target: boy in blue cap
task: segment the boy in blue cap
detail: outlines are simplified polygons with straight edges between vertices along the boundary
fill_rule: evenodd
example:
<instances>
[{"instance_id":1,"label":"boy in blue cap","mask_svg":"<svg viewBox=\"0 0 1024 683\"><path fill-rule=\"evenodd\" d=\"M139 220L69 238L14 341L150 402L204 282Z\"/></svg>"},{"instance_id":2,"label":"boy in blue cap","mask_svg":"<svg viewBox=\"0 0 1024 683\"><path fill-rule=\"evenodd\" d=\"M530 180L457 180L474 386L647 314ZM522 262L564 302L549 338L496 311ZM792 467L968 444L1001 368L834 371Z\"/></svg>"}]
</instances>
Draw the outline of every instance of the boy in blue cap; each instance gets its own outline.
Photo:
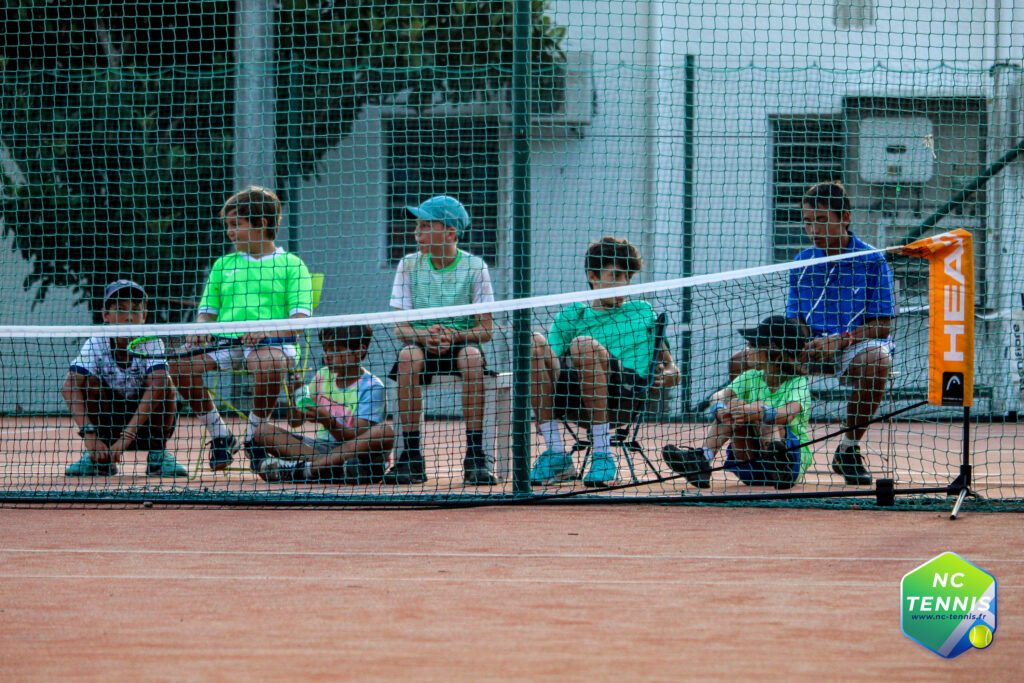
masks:
<instances>
[{"instance_id":1,"label":"boy in blue cap","mask_svg":"<svg viewBox=\"0 0 1024 683\"><path fill-rule=\"evenodd\" d=\"M186 468L177 462L164 446L175 430L177 411L176 394L165 360L129 356L127 349L130 337L92 337L85 342L64 379L62 392L85 448L80 459L66 468L65 476L108 476L116 474L124 451L148 450L146 474L150 476L188 476ZM128 280L118 280L105 287L102 317L106 324L144 324L147 314L147 294L139 284ZM143 350L156 356L164 351L161 340L146 341Z\"/></svg>"},{"instance_id":2,"label":"boy in blue cap","mask_svg":"<svg viewBox=\"0 0 1024 683\"><path fill-rule=\"evenodd\" d=\"M485 358L480 345L491 341L493 321L491 313L396 324L395 335L403 344L391 375L398 382L398 408L402 437L401 450L392 469L385 475L385 483L396 485L423 483L427 480L419 430L422 408L422 387L438 375L460 375L463 385L463 419L466 425L466 451L464 461L464 482L471 485L493 485L497 482L490 470L483 447L484 386ZM458 248L458 240L469 226L470 218L464 206L454 197L439 195L408 209L416 219L415 236L419 250L405 256L398 264L390 301L392 308L402 310L494 302L494 295L486 263L480 258Z\"/></svg>"}]
</instances>

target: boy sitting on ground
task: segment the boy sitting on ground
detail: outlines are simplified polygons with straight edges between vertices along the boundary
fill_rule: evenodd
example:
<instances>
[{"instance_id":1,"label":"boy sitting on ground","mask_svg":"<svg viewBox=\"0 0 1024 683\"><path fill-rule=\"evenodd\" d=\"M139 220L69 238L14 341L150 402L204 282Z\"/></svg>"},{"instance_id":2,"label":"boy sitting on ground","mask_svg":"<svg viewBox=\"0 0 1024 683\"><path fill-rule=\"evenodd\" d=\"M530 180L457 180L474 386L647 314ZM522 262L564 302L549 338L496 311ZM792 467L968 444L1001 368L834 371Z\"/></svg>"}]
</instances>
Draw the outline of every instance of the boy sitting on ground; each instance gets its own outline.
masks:
<instances>
[{"instance_id":1,"label":"boy sitting on ground","mask_svg":"<svg viewBox=\"0 0 1024 683\"><path fill-rule=\"evenodd\" d=\"M254 458L254 471L266 481L318 481L353 485L376 484L382 481L388 455L392 449L394 434L392 425L384 423L386 406L385 389L382 381L361 366L368 352L373 333L369 325L355 325L346 327L320 329L319 335L325 365L317 371L314 381L297 393L290 417L293 427L310 420L319 427L313 439L265 422L256 430L249 449Z\"/></svg>"},{"instance_id":2,"label":"boy sitting on ground","mask_svg":"<svg viewBox=\"0 0 1024 683\"><path fill-rule=\"evenodd\" d=\"M611 450L610 425L626 421L635 403L650 388L671 387L679 383L680 375L666 344L662 345L657 362L653 368L656 316L650 304L644 301L625 301L624 297L610 297L571 305L557 314L546 340L541 333L534 333L532 352L532 403L546 447L531 469L531 483L537 485L571 478L576 475L571 457L565 450L556 419L563 417L590 425L593 448L590 467L583 480L587 486L603 486L617 479L617 462ZM627 285L643 264L636 248L625 239L605 237L589 246L585 258L585 271L590 288L601 289Z\"/></svg>"},{"instance_id":3,"label":"boy sitting on ground","mask_svg":"<svg viewBox=\"0 0 1024 683\"><path fill-rule=\"evenodd\" d=\"M765 317L757 327L738 331L748 342L748 357L753 368L745 371L712 396L710 411L713 421L701 448L680 449L670 444L663 448L663 457L673 470L684 475L691 484L700 488L710 488L711 463L722 446L729 442L724 467L747 485L763 485L787 490L801 479L812 458L807 442L807 409L810 404L809 383L796 359L808 339L803 326L782 316Z\"/></svg>"},{"instance_id":4,"label":"boy sitting on ground","mask_svg":"<svg viewBox=\"0 0 1024 683\"><path fill-rule=\"evenodd\" d=\"M177 462L164 446L175 430L177 414L176 394L164 360L130 356L128 352L129 337L93 337L87 340L72 363L63 383L62 393L85 446L81 459L65 468L65 476L108 476L116 474L124 451L148 450L146 474L150 476L188 476L186 468ZM147 294L141 286L129 280L118 280L105 287L102 317L106 324L143 325L147 316ZM162 354L164 350L161 340L151 340L143 343L139 350L154 355Z\"/></svg>"}]
</instances>

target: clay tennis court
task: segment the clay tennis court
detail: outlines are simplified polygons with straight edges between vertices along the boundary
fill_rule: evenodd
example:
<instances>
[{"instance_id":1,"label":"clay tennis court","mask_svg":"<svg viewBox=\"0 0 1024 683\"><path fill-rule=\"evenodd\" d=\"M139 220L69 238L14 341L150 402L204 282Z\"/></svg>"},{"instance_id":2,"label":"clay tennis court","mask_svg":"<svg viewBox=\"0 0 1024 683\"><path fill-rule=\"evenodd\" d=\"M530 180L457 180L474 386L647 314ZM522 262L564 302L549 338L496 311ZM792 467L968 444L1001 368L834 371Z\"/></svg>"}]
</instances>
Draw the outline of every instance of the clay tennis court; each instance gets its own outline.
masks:
<instances>
[{"instance_id":1,"label":"clay tennis court","mask_svg":"<svg viewBox=\"0 0 1024 683\"><path fill-rule=\"evenodd\" d=\"M7 417L0 420L0 486L7 495L17 492L46 493L52 496L121 495L137 491L173 495L187 490L191 497L208 494L226 498L287 497L296 491L321 497L358 496L362 502L385 501L396 494L457 500L466 496L513 494L511 480L495 488L465 487L462 483L463 426L459 421L428 421L424 438L429 479L425 485L401 487L378 486L328 487L312 484L269 484L256 478L248 469L242 453L227 474L212 474L206 467L205 437L201 426L191 417L182 417L168 447L191 474L190 479L155 479L144 476L145 453L126 453L119 476L107 478L64 478L64 468L79 457L80 445L69 417L44 417ZM875 476L893 478L898 488L945 487L959 474L963 429L959 422L902 422L873 424L864 440L867 460ZM712 489L703 492L687 486L661 461L660 450L665 443L698 444L706 429L705 423L652 423L642 425L638 436L653 469L637 454L632 454L633 470L642 485L606 492L583 490L579 483L535 489L536 493L562 495L578 490L589 498L660 497L675 498L683 492L693 496L765 493L766 489L746 487L726 472L715 472ZM1024 424L980 423L970 425L974 490L988 500L1018 499L1024 483L1024 465L1018 468L1017 453L1024 452ZM835 438L812 446L814 460L802 483L792 489L796 493L849 489L829 468ZM811 423L811 440L840 430L836 423ZM630 470L619 453L619 482L632 483ZM537 436L533 445L533 457L539 455L544 446ZM230 420L234 433L244 432L243 422Z\"/></svg>"},{"instance_id":2,"label":"clay tennis court","mask_svg":"<svg viewBox=\"0 0 1024 683\"><path fill-rule=\"evenodd\" d=\"M0 677L7 680L140 679L356 679L473 680L490 679L875 678L898 680L964 677L1013 681L1024 669L1019 656L1024 640L1024 543L1019 514L967 510L956 522L948 520L948 507L926 511L841 510L657 505L548 505L455 509L314 510L145 507L19 507L0 512ZM901 635L899 620L900 578L945 550L955 552L997 576L998 629L992 646L947 661ZM54 492L160 490L131 460L117 478L71 480L60 475L74 442L65 419L6 420L0 438L5 488L50 487ZM947 481L956 471L956 445L960 426L906 425L902 441L871 455L873 467L914 485ZM1015 491L1014 452L1023 446L1015 425L972 425L984 493L1010 495ZM200 467L195 477L176 486L225 493L288 492L288 485L267 485L241 470L215 476ZM431 480L417 491L465 495L457 475L435 451ZM195 425L184 419L172 448L191 469L200 464ZM807 491L829 485L827 450L821 450L804 486ZM679 495L682 482L672 481L603 495ZM687 426L651 424L642 437L650 447ZM712 493L744 491L718 472ZM430 425L439 439L455 427L440 421ZM362 494L394 492L384 487L366 487ZM314 487L345 494L353 489Z\"/></svg>"},{"instance_id":3,"label":"clay tennis court","mask_svg":"<svg viewBox=\"0 0 1024 683\"><path fill-rule=\"evenodd\" d=\"M575 680L782 679L853 678L891 680L953 679L1020 680L1024 622L1024 543L1018 514L969 513L952 523L944 513L637 506L364 511L149 509L7 509L0 516L0 675L5 680L157 679L272 680L308 679L415 680L557 679ZM947 661L902 636L899 625L900 578L942 551L955 551L995 575L999 583L999 625L991 647Z\"/></svg>"}]
</instances>

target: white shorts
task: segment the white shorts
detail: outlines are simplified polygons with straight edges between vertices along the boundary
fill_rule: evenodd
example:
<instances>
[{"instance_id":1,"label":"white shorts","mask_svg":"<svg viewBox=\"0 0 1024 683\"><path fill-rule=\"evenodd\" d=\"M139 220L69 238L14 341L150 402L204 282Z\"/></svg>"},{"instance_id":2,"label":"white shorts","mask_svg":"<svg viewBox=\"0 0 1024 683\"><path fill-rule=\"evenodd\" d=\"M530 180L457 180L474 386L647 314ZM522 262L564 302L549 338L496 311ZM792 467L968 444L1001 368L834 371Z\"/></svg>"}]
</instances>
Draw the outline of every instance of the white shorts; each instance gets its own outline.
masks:
<instances>
[{"instance_id":1,"label":"white shorts","mask_svg":"<svg viewBox=\"0 0 1024 683\"><path fill-rule=\"evenodd\" d=\"M248 346L233 346L211 352L206 355L215 362L221 371L246 371L246 358L258 347ZM298 345L294 343L277 344L270 343L258 345L260 347L274 348L281 350L287 358L294 362L298 355Z\"/></svg>"},{"instance_id":2,"label":"white shorts","mask_svg":"<svg viewBox=\"0 0 1024 683\"><path fill-rule=\"evenodd\" d=\"M846 374L854 358L861 353L868 350L878 348L884 349L890 356L894 350L894 345L890 339L867 339L844 349L836 356L834 364L834 371L831 373L840 378L841 383L846 383Z\"/></svg>"}]
</instances>

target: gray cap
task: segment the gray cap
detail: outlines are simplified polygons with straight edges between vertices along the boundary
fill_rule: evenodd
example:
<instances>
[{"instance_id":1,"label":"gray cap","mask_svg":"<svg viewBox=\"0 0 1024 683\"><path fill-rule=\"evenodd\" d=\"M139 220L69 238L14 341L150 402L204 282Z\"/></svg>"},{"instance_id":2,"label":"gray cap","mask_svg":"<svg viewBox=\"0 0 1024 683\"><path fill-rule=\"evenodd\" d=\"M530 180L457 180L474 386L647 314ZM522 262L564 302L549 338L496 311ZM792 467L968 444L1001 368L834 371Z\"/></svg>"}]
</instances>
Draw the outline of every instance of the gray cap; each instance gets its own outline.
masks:
<instances>
[{"instance_id":1,"label":"gray cap","mask_svg":"<svg viewBox=\"0 0 1024 683\"><path fill-rule=\"evenodd\" d=\"M103 301L104 307L111 298L126 298L140 300L147 300L148 296L143 287L137 283L133 281L125 279L119 279L107 285L104 291Z\"/></svg>"}]
</instances>

